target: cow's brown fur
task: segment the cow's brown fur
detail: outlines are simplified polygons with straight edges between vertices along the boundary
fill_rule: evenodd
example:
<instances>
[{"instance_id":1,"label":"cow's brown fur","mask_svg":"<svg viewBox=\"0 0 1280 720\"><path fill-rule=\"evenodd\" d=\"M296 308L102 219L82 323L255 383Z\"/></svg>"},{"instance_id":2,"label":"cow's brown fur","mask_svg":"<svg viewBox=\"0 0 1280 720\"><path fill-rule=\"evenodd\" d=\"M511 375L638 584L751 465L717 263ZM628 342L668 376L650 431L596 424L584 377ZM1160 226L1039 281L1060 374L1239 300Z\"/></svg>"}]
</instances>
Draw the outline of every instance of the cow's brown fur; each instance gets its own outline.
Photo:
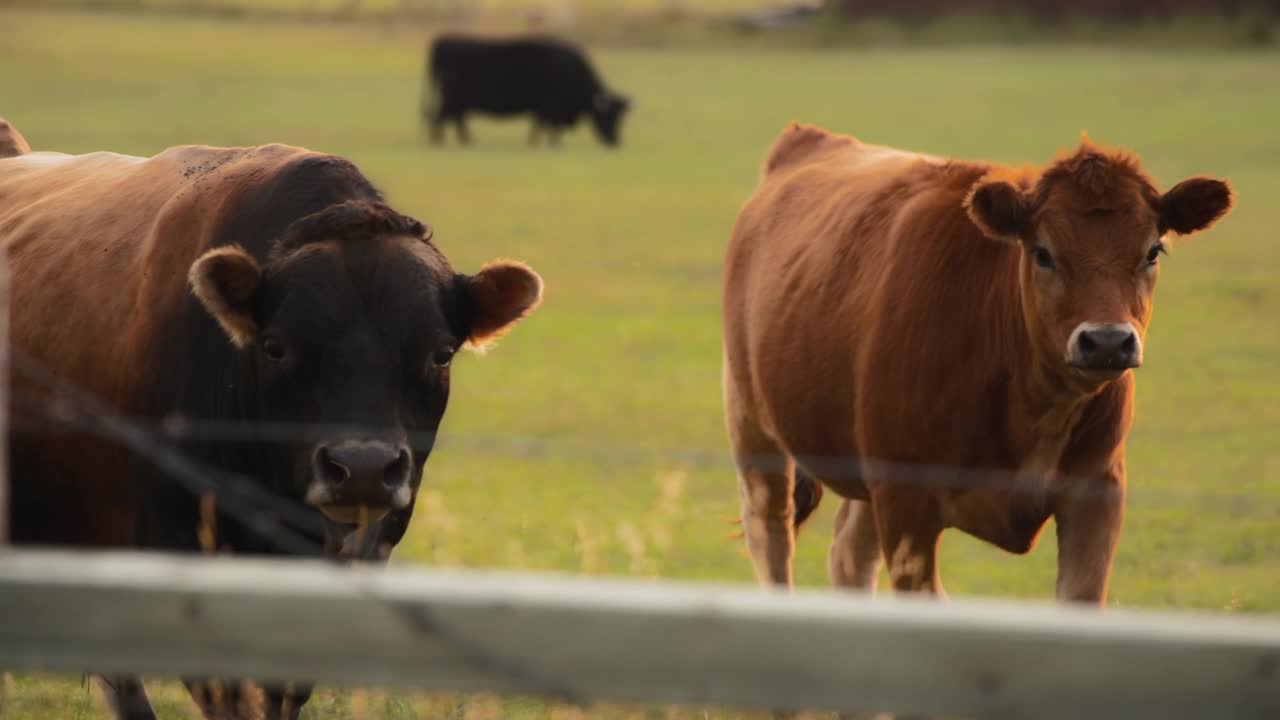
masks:
<instances>
[{"instance_id":1,"label":"cow's brown fur","mask_svg":"<svg viewBox=\"0 0 1280 720\"><path fill-rule=\"evenodd\" d=\"M738 217L726 258L724 277L724 390L727 426L739 471L745 535L760 580L790 585L796 519L809 515L819 496L810 486L819 482L843 497L831 554L831 579L841 586L872 587L883 557L896 589L941 592L935 549L943 529L956 527L1014 553L1028 552L1051 516L1059 532L1059 598L1101 603L1124 510L1124 438L1132 417L1133 374L1124 368L1079 368L1064 351L1082 323L1130 324L1139 340L1148 324L1158 268L1145 262L1161 234L1202 230L1229 210L1232 195L1225 182L1195 177L1161 196L1133 156L1084 141L1039 172L937 158L859 142L810 126L792 126L769 151L761 183ZM1038 244L1052 254L1053 270L1040 269L1031 254Z\"/></svg>"},{"instance_id":2,"label":"cow's brown fur","mask_svg":"<svg viewBox=\"0 0 1280 720\"><path fill-rule=\"evenodd\" d=\"M10 123L4 118L0 116L0 158L11 157L31 152L31 147L21 133Z\"/></svg>"}]
</instances>

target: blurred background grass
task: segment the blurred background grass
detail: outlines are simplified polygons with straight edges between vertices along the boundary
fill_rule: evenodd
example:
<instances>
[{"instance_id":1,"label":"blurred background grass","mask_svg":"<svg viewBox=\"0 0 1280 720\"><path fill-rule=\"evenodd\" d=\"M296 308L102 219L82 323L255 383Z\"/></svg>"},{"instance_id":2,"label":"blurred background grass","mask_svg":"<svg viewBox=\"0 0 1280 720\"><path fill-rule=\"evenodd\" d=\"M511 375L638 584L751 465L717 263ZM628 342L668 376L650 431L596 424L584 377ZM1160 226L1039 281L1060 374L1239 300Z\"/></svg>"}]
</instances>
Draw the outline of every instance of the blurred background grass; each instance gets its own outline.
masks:
<instances>
[{"instance_id":1,"label":"blurred background grass","mask_svg":"<svg viewBox=\"0 0 1280 720\"><path fill-rule=\"evenodd\" d=\"M398 207L435 226L437 243L464 272L498 255L526 259L548 282L544 307L487 356L461 358L443 437L429 464L417 517L394 562L751 582L751 570L729 523L738 506L719 413L719 282L721 253L736 212L752 189L766 146L791 119L817 123L874 142L965 158L1041 163L1088 131L1095 140L1133 148L1164 187L1197 172L1231 178L1240 205L1216 230L1176 246L1165 264L1129 448L1131 502L1112 585L1112 604L1257 612L1280 611L1280 448L1280 289L1278 281L1280 54L1240 34L1240 15L1199 25L1185 19L1135 24L1130 44L1121 25L1016 37L974 15L924 22L822 23L770 36L735 34L714 17L755 3L717 0L672 16L672 3L636 0L620 6L650 28L637 35L623 23L567 26L566 33L586 38L606 82L634 99L620 151L606 151L581 127L556 151L526 148L527 122L473 121L474 147L424 145L416 117L425 41L442 25L392 21L374 11L390 2L357 4L369 21L331 22L343 3L287 1L229 18L217 4L142 0L140 10L0 6L0 109L38 149L153 154L171 145L284 142L351 157ZM325 690L308 708L305 718L703 717L703 709L597 708L586 712L525 700ZM945 582L953 594L1050 598L1055 556L1052 528L1032 556L1016 559L954 532L943 541ZM0 718L106 717L98 694L66 678L7 677L0 698ZM800 539L797 581L824 585L831 500ZM532 22L496 0L467 28L510 29ZM195 717L180 687L153 685L163 717Z\"/></svg>"}]
</instances>

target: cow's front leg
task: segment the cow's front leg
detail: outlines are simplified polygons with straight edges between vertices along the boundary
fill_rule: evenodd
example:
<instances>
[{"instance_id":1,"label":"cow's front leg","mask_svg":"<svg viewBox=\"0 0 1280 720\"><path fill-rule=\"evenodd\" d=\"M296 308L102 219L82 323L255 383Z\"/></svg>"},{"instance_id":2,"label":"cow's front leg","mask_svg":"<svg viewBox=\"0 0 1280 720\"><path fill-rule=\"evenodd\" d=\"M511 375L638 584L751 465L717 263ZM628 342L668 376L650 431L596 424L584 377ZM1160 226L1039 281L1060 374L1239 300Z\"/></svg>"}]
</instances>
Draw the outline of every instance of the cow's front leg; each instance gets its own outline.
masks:
<instances>
[{"instance_id":1,"label":"cow's front leg","mask_svg":"<svg viewBox=\"0 0 1280 720\"><path fill-rule=\"evenodd\" d=\"M1056 595L1059 601L1101 604L1105 603L1109 577L1123 521L1125 485L1123 460L1119 460L1103 477L1095 479L1076 478L1060 489L1055 498L1054 514L1058 538L1058 571Z\"/></svg>"},{"instance_id":2,"label":"cow's front leg","mask_svg":"<svg viewBox=\"0 0 1280 720\"><path fill-rule=\"evenodd\" d=\"M845 499L841 503L835 515L835 532L829 554L829 575L833 586L868 591L875 591L883 556L871 502Z\"/></svg>"},{"instance_id":3,"label":"cow's front leg","mask_svg":"<svg viewBox=\"0 0 1280 720\"><path fill-rule=\"evenodd\" d=\"M290 683L286 686L268 686L264 687L266 698L266 720L298 720L303 706L311 696L314 685L299 685Z\"/></svg>"},{"instance_id":4,"label":"cow's front leg","mask_svg":"<svg viewBox=\"0 0 1280 720\"><path fill-rule=\"evenodd\" d=\"M127 676L97 676L113 717L117 720L156 720L156 716L150 704L141 681L137 676L125 675Z\"/></svg>"},{"instance_id":5,"label":"cow's front leg","mask_svg":"<svg viewBox=\"0 0 1280 720\"><path fill-rule=\"evenodd\" d=\"M183 681L197 705L207 720L297 720L304 705L311 695L313 686L289 684L285 686L249 686L243 681L227 682L216 679L196 679L188 678Z\"/></svg>"},{"instance_id":6,"label":"cow's front leg","mask_svg":"<svg viewBox=\"0 0 1280 720\"><path fill-rule=\"evenodd\" d=\"M938 569L937 558L938 545L944 525L933 497L927 492L911 485L907 478L890 475L874 478L868 473L867 479L882 554L887 565L893 589L898 592L923 592L945 597Z\"/></svg>"}]
</instances>

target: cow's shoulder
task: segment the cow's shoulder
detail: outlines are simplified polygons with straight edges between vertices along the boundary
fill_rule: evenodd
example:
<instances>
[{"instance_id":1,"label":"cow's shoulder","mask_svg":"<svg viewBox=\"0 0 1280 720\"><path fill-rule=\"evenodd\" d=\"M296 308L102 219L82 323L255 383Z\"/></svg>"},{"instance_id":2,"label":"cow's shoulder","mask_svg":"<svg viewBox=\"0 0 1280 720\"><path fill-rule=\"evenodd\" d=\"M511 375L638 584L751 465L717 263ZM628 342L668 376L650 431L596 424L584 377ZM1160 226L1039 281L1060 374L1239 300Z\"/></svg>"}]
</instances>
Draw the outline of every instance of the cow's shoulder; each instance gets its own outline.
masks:
<instances>
[{"instance_id":1,"label":"cow's shoulder","mask_svg":"<svg viewBox=\"0 0 1280 720\"><path fill-rule=\"evenodd\" d=\"M184 145L171 147L149 159L149 163L159 172L170 172L176 177L194 183L209 178L216 178L228 187L236 184L233 178L245 182L265 179L295 159L317 154L303 148L280 144L269 144L257 146L237 147L220 147L201 145Z\"/></svg>"},{"instance_id":2,"label":"cow's shoulder","mask_svg":"<svg viewBox=\"0 0 1280 720\"><path fill-rule=\"evenodd\" d=\"M352 162L343 157L286 146L262 146L223 169L217 183L211 183L210 192L225 193L213 239L213 245L238 244L260 259L265 258L290 225L303 218L350 201L381 201L382 195Z\"/></svg>"},{"instance_id":3,"label":"cow's shoulder","mask_svg":"<svg viewBox=\"0 0 1280 720\"><path fill-rule=\"evenodd\" d=\"M853 137L832 133L818 126L792 123L772 145L766 157L763 172L767 176L785 168L791 168L820 157L833 150L857 147L861 144Z\"/></svg>"},{"instance_id":4,"label":"cow's shoulder","mask_svg":"<svg viewBox=\"0 0 1280 720\"><path fill-rule=\"evenodd\" d=\"M191 145L173 147L147 160L137 174L153 185L167 185L173 201L166 209L165 226L173 226L165 232L195 235L188 227L199 226L200 246L240 245L260 259L267 257L273 244L294 221L344 201L381 199L378 191L353 163L345 158L290 145L274 144L227 148Z\"/></svg>"}]
</instances>

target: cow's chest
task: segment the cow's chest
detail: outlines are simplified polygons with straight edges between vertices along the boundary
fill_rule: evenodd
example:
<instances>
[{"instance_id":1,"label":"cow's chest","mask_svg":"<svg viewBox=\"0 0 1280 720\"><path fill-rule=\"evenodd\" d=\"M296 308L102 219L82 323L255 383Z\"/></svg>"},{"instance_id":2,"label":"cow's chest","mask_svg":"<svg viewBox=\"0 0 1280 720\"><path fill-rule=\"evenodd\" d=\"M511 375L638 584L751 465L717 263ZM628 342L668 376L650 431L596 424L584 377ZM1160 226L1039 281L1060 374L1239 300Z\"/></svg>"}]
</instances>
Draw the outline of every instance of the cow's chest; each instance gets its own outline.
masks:
<instances>
[{"instance_id":1,"label":"cow's chest","mask_svg":"<svg viewBox=\"0 0 1280 720\"><path fill-rule=\"evenodd\" d=\"M1078 408L1066 408L1061 411L1046 415L1003 438L995 439L991 446L977 449L978 467L964 472L965 476L941 500L943 518L947 525L964 531L1010 552L1024 553L1032 548L1051 513L1052 488L1057 481L1072 429L1079 416Z\"/></svg>"}]
</instances>

